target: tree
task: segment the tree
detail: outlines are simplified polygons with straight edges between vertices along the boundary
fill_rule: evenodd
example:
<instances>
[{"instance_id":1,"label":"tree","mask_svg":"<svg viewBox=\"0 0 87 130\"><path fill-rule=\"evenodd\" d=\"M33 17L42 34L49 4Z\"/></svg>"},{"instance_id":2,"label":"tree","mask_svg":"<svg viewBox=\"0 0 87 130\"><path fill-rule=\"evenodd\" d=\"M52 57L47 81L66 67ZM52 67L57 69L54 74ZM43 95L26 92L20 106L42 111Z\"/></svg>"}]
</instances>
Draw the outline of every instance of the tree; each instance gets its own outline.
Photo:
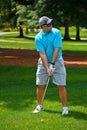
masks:
<instances>
[{"instance_id":1,"label":"tree","mask_svg":"<svg viewBox=\"0 0 87 130\"><path fill-rule=\"evenodd\" d=\"M34 28L38 28L38 18L42 16L42 15L46 15L51 18L53 18L53 25L58 28L61 26L64 26L65 28L65 32L64 39L68 40L69 38L70 40L69 31L69 27L73 25L74 26L76 26L76 40L79 40L80 38L80 27L87 27L87 5L87 1L83 0L68 0L70 1L62 0L9 0L0 0L1 7L0 10L0 20L3 22L0 22L0 26L2 27L7 24L7 26L15 27L16 26L16 22L17 20L17 25L20 25L20 22L22 22L22 25L19 27L22 28L22 26L26 26L27 30L29 28L33 29Z\"/></svg>"},{"instance_id":2,"label":"tree","mask_svg":"<svg viewBox=\"0 0 87 130\"><path fill-rule=\"evenodd\" d=\"M87 15L87 5L86 7L87 1L81 0L77 1L79 0L74 0L72 3L72 9L71 14L71 18L70 18L72 22L72 24L76 26L76 40L80 40L80 27L86 27L87 23L86 24L87 17L86 13Z\"/></svg>"},{"instance_id":3,"label":"tree","mask_svg":"<svg viewBox=\"0 0 87 130\"><path fill-rule=\"evenodd\" d=\"M32 19L32 17L34 13L31 13L33 11L34 7L34 1L36 0L9 0L11 1L7 0L1 0L0 2L1 6L0 11L1 9L0 18L1 22L2 20L2 24L0 21L1 26L6 27L6 22L9 26L10 27L16 27L17 24L20 28L20 37L23 37L23 30L22 26L24 25L29 26L26 24L30 24L29 21L29 20L27 16L29 16L28 12L29 14L30 12L30 16ZM32 25L32 22L31 23ZM31 15L32 14L32 16Z\"/></svg>"},{"instance_id":4,"label":"tree","mask_svg":"<svg viewBox=\"0 0 87 130\"><path fill-rule=\"evenodd\" d=\"M17 4L17 10L16 15L18 16L17 20L17 24L20 28L20 37L24 37L23 33L23 29L22 26L24 25L26 28L27 30L28 28L32 29L37 27L36 24L37 26L36 22L38 18L34 10L33 11L34 7L33 9L32 5L25 5L27 6L23 5Z\"/></svg>"},{"instance_id":5,"label":"tree","mask_svg":"<svg viewBox=\"0 0 87 130\"><path fill-rule=\"evenodd\" d=\"M9 19L9 14L11 7L11 1L6 0L2 1L4 0L0 0L0 19L1 23L0 21L0 26L3 27L5 22L8 24L10 23L8 23ZM6 24L5 23L5 25L6 25Z\"/></svg>"},{"instance_id":6,"label":"tree","mask_svg":"<svg viewBox=\"0 0 87 130\"><path fill-rule=\"evenodd\" d=\"M79 27L83 25L83 26L86 25L87 25L86 20L85 21L83 24L83 19L87 19L87 1L81 0L68 0L70 1L62 0L38 0L36 7L37 9L36 8L38 16L45 15L46 15L54 19L54 24L56 27L63 25L61 26L65 26L65 33L64 38L65 40L69 40L70 39L69 34L69 26L74 25L76 25L76 39L77 39L81 38L79 36L80 32L79 31ZM38 9L39 7L39 11Z\"/></svg>"}]
</instances>

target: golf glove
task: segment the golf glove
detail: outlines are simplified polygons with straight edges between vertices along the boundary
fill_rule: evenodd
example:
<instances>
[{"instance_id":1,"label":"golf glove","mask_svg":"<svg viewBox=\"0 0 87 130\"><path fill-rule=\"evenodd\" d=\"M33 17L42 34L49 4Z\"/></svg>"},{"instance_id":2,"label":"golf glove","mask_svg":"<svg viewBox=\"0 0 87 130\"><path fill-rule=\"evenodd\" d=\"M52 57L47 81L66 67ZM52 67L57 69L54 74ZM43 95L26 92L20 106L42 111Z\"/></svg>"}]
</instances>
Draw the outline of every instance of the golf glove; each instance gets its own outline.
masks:
<instances>
[{"instance_id":1,"label":"golf glove","mask_svg":"<svg viewBox=\"0 0 87 130\"><path fill-rule=\"evenodd\" d=\"M55 68L54 64L50 63L49 68L50 69L53 74L55 70Z\"/></svg>"}]
</instances>

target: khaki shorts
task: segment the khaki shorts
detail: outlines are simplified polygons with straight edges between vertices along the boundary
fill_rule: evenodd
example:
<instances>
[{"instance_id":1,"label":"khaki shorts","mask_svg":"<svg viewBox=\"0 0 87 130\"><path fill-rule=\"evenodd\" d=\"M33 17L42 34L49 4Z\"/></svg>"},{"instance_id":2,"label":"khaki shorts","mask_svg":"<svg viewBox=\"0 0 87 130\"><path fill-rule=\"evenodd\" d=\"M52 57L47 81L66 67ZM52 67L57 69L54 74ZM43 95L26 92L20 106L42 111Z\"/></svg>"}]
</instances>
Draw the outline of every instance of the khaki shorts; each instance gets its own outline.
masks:
<instances>
[{"instance_id":1,"label":"khaki shorts","mask_svg":"<svg viewBox=\"0 0 87 130\"><path fill-rule=\"evenodd\" d=\"M65 86L66 84L66 70L64 65L64 61L62 57L60 60L55 63L55 70L52 77L52 80L55 85L61 85ZM48 78L47 72L40 58L38 61L38 65L36 75L36 85L46 85Z\"/></svg>"}]
</instances>

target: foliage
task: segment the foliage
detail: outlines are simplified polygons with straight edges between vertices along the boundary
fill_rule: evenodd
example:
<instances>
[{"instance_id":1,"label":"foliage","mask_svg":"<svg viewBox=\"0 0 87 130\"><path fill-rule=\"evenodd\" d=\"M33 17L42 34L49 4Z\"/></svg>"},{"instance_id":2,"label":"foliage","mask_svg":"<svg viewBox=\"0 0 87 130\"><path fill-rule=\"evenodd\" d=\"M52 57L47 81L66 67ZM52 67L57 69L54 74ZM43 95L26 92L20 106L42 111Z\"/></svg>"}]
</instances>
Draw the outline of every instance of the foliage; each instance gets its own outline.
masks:
<instances>
[{"instance_id":1,"label":"foliage","mask_svg":"<svg viewBox=\"0 0 87 130\"><path fill-rule=\"evenodd\" d=\"M23 25L25 25L26 26L26 28L36 28L36 26L35 26L36 24L35 25L37 18L34 10L34 5L31 5L34 4L34 1L31 2L31 1L26 1L26 3L24 2L25 4L22 3L22 2L18 2L18 4L16 4L17 12L16 13L17 16L18 16L17 23L18 23L18 26L20 22L23 22ZM21 3L22 3L22 4Z\"/></svg>"},{"instance_id":2,"label":"foliage","mask_svg":"<svg viewBox=\"0 0 87 130\"><path fill-rule=\"evenodd\" d=\"M70 1L62 0L27 0L8 0L2 1L2 0L0 1L1 5L1 9L0 7L1 12L0 15L0 19L2 22L0 23L0 27L4 27L5 26L10 27L8 26L14 27L16 26L16 22L19 26L21 22L23 27L24 25L26 28L26 32L28 32L28 28L30 28L32 30L35 28L39 28L38 21L39 17L43 16L41 15L46 15L52 18L53 18L53 25L58 28L61 26L64 26L65 28L65 34L64 38L66 39L70 39L69 34L69 26L73 25L76 26L76 39L79 40L80 40L80 34L79 27L87 27L87 22L86 24L87 18L87 9L86 4L87 6L87 1L79 0L68 0Z\"/></svg>"},{"instance_id":3,"label":"foliage","mask_svg":"<svg viewBox=\"0 0 87 130\"><path fill-rule=\"evenodd\" d=\"M67 2L64 0L60 1L62 0L54 0L56 1L52 0L22 0L23 1L17 0L5 0L3 1L1 0L0 3L2 5L0 9L1 9L1 15L5 18L6 21L6 17L7 15L9 19L9 16L13 16L11 17L13 20L13 17L18 18L16 17L15 17L15 13L19 15L20 17L21 13L23 18L24 16L24 20L27 14L29 16L26 18L30 18L33 22L33 20L37 21L38 17L39 15L39 17L43 15L46 15L54 19L54 24L56 27L62 25L64 25L64 20L67 19L69 20L70 25L74 25L78 23L79 23L80 26L85 26L87 25L86 22L87 16L86 18L87 8L86 9L87 2L82 0L77 1L79 0L71 0ZM18 9L19 7L20 5L20 9ZM5 17L4 16L4 14L6 14ZM27 13L26 14L26 15L23 14ZM14 17L13 15L14 13ZM78 20L77 18L78 16ZM35 25L34 23L33 25Z\"/></svg>"}]
</instances>

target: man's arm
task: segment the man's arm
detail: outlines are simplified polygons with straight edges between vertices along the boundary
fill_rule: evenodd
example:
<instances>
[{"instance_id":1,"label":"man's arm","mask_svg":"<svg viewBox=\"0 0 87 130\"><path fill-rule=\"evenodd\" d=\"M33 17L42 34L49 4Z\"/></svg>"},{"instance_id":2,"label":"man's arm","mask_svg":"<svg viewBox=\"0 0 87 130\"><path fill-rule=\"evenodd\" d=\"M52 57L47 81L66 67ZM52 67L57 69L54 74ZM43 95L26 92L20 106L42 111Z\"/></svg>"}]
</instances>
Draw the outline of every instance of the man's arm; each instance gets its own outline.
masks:
<instances>
[{"instance_id":1,"label":"man's arm","mask_svg":"<svg viewBox=\"0 0 87 130\"><path fill-rule=\"evenodd\" d=\"M39 52L39 54L43 63L45 68L46 68L48 75L48 76L52 76L52 72L50 71L47 58L45 52Z\"/></svg>"},{"instance_id":2,"label":"man's arm","mask_svg":"<svg viewBox=\"0 0 87 130\"><path fill-rule=\"evenodd\" d=\"M53 59L52 57L52 62L54 65L58 56L59 48L55 48L54 50Z\"/></svg>"}]
</instances>

